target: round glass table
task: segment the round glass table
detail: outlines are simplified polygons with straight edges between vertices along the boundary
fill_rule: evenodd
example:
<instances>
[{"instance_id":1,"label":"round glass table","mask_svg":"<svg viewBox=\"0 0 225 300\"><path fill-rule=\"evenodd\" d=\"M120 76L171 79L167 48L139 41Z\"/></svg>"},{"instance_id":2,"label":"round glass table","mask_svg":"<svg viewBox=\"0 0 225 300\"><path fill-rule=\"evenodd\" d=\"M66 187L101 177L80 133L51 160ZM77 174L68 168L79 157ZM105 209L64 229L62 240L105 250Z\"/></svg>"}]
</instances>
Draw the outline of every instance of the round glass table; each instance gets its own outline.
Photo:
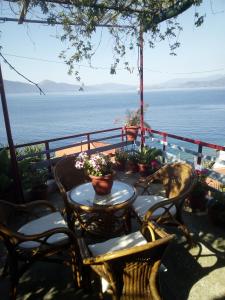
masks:
<instances>
[{"instance_id":1,"label":"round glass table","mask_svg":"<svg viewBox=\"0 0 225 300\"><path fill-rule=\"evenodd\" d=\"M75 187L70 191L68 193L68 199L74 208L74 209L79 211L81 216L84 212L87 220L86 225L86 229L90 228L98 234L103 235L104 233L108 236L110 232L110 234L117 233L123 229L125 231L129 231L130 227L130 211L131 205L135 199L136 191L134 187L128 184L118 180L114 180L112 188L111 193L107 195L97 195L94 190L91 182L85 183ZM91 224L88 222L91 218Z\"/></svg>"}]
</instances>

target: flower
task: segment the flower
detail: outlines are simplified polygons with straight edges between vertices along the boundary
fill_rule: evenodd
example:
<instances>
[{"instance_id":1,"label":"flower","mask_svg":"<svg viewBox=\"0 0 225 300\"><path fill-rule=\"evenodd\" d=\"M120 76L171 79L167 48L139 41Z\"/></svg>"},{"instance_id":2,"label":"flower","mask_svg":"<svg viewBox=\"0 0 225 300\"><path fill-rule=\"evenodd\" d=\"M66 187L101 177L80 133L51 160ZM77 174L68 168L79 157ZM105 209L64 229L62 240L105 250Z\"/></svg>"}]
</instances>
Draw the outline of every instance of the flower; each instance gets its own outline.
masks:
<instances>
[{"instance_id":1,"label":"flower","mask_svg":"<svg viewBox=\"0 0 225 300\"><path fill-rule=\"evenodd\" d=\"M112 163L109 156L105 155L102 153L96 153L96 154L89 157L87 153L85 152L81 152L78 156L75 161L75 167L78 169L84 169L87 173L88 175L97 176L103 176L112 173Z\"/></svg>"}]
</instances>

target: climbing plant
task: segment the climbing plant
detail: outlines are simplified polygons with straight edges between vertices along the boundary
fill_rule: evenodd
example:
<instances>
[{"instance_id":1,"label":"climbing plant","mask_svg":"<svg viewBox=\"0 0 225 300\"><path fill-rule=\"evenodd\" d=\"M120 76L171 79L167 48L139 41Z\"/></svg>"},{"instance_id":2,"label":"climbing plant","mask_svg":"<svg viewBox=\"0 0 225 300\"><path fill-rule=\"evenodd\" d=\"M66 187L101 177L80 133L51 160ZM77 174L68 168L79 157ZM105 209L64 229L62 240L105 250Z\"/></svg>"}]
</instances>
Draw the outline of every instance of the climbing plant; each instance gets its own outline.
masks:
<instances>
[{"instance_id":1,"label":"climbing plant","mask_svg":"<svg viewBox=\"0 0 225 300\"><path fill-rule=\"evenodd\" d=\"M112 63L110 67L110 71L113 75L123 57L124 68L130 71L129 62L126 58L126 54L139 44L140 32L144 33L144 42L153 48L158 40L168 39L171 55L175 55L175 50L180 45L177 37L182 28L176 18L180 14L192 6L198 7L203 0L100 0L35 0L16 0L19 5L21 19L21 23L25 17L31 16L32 11L38 7L45 16L47 23L53 26L57 24L62 24L63 31L59 38L67 44L66 48L59 54L68 66L68 70L69 74L74 74L79 81L80 77L75 65L85 59L91 64L91 60L96 51L93 42L93 36L99 26L106 27L113 38L113 48ZM199 15L196 10L195 15L195 25L198 26L202 24L204 17ZM165 21L165 27L159 25Z\"/></svg>"}]
</instances>

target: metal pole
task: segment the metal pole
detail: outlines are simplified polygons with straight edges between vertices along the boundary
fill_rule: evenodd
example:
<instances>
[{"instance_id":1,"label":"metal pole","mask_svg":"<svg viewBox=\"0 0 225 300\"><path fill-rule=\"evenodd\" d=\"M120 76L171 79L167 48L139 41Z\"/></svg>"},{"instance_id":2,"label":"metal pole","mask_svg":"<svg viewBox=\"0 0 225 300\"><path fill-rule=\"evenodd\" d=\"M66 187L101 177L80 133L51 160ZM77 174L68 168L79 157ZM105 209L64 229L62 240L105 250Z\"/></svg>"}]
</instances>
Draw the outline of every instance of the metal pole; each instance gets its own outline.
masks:
<instances>
[{"instance_id":1,"label":"metal pole","mask_svg":"<svg viewBox=\"0 0 225 300\"><path fill-rule=\"evenodd\" d=\"M1 68L1 63L0 66L0 89L2 106L4 118L5 126L8 142L11 160L13 174L14 184L17 196L19 201L24 201L24 198L23 191L20 178L18 165L16 156L15 149L12 136L10 123L6 98L5 94L4 85Z\"/></svg>"},{"instance_id":2,"label":"metal pole","mask_svg":"<svg viewBox=\"0 0 225 300\"><path fill-rule=\"evenodd\" d=\"M140 80L140 106L141 118L140 122L141 130L141 148L143 147L145 142L144 133L144 103L143 86L143 32L141 27L140 32L140 48L139 46L140 52L140 64L139 68Z\"/></svg>"}]
</instances>

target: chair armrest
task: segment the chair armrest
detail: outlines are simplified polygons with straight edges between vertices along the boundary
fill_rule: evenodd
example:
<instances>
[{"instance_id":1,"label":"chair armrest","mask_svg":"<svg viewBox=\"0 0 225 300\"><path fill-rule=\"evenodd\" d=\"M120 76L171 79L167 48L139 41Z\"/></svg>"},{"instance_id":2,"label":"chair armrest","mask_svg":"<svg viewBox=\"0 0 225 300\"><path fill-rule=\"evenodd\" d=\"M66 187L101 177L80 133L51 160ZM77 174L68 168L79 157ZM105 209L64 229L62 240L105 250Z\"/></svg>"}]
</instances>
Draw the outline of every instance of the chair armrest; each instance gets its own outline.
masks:
<instances>
[{"instance_id":1,"label":"chair armrest","mask_svg":"<svg viewBox=\"0 0 225 300\"><path fill-rule=\"evenodd\" d=\"M169 234L162 229L155 221L151 220L152 221L144 221L142 225L141 230L142 234L146 237L147 241L149 239L147 234L150 234L151 240L152 241L154 241L156 235L162 238L169 236Z\"/></svg>"},{"instance_id":2,"label":"chair armrest","mask_svg":"<svg viewBox=\"0 0 225 300\"><path fill-rule=\"evenodd\" d=\"M29 211L39 206L43 206L50 209L51 211L55 212L56 210L56 208L49 202L45 200L39 200L24 204L15 204L4 200L0 200L0 206L1 204L7 206L8 206L18 211L28 212Z\"/></svg>"},{"instance_id":3,"label":"chair armrest","mask_svg":"<svg viewBox=\"0 0 225 300\"><path fill-rule=\"evenodd\" d=\"M29 235L25 235L21 233L17 232L14 232L5 227L1 227L0 231L0 235L3 236L8 236L13 243L17 246L21 243L31 241L35 241L41 244L48 245L47 241L48 237L49 239L52 235L62 233L68 236L68 237L71 241L76 243L76 237L74 233L69 229L68 228L60 227L45 231L37 234Z\"/></svg>"},{"instance_id":4,"label":"chair armrest","mask_svg":"<svg viewBox=\"0 0 225 300\"><path fill-rule=\"evenodd\" d=\"M140 256L142 252L150 251L150 250L159 246L163 244L166 244L170 242L174 237L174 235L168 235L167 237L156 240L152 242L148 242L148 243L143 245L131 247L131 248L109 252L105 254L97 256L93 256L89 257L83 259L83 263L86 265L90 265L97 264L117 259L122 259L127 256L134 255L138 254L136 255Z\"/></svg>"},{"instance_id":5,"label":"chair armrest","mask_svg":"<svg viewBox=\"0 0 225 300\"><path fill-rule=\"evenodd\" d=\"M168 199L168 200L161 201L155 204L151 207L148 210L145 214L144 217L144 221L146 222L150 220L153 213L155 211L159 208L164 208L166 213L167 212L168 212L170 208L174 205L175 205L175 203L172 199ZM165 213L160 214L162 215Z\"/></svg>"}]
</instances>

